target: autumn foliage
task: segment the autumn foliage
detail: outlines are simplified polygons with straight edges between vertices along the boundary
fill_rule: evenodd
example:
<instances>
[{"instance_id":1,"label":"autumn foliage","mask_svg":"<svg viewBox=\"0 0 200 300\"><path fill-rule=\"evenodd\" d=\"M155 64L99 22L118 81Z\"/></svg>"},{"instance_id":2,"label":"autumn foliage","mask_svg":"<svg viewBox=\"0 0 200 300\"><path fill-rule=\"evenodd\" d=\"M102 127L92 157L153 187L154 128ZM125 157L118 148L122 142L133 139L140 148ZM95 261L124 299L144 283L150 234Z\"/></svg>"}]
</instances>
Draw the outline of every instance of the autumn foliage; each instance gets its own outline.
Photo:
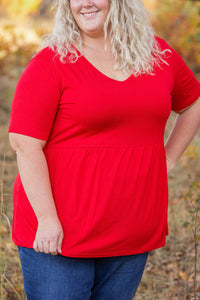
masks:
<instances>
[{"instance_id":1,"label":"autumn foliage","mask_svg":"<svg viewBox=\"0 0 200 300\"><path fill-rule=\"evenodd\" d=\"M159 36L164 38L168 43L178 51L198 77L200 77L200 8L199 1L185 0L161 0L144 0L144 4L149 12L150 17L156 32ZM30 45L35 50L34 46L38 44L42 33L46 33L51 30L53 21L53 14L51 13L50 4L54 3L46 0L33 0L29 1L25 0L0 0L0 15L2 16L2 20L0 24L0 68L2 64L1 60L5 60L9 55L10 53L18 55L24 51L26 52ZM50 26L44 25L44 19L48 20Z\"/></svg>"}]
</instances>

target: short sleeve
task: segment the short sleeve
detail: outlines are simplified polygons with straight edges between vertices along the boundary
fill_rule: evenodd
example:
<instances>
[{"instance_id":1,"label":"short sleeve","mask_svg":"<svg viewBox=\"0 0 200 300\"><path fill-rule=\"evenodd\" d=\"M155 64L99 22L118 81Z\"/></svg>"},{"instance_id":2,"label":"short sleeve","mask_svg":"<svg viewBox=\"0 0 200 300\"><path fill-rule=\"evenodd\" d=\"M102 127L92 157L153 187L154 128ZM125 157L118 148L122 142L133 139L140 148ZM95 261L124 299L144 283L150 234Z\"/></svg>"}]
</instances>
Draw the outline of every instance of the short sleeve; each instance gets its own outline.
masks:
<instances>
[{"instance_id":1,"label":"short sleeve","mask_svg":"<svg viewBox=\"0 0 200 300\"><path fill-rule=\"evenodd\" d=\"M195 102L200 96L200 84L199 82L194 75L192 71L187 65L182 58L173 48L169 47L172 52L172 58L173 82L173 87L171 95L172 103L172 110L176 112L178 112L186 108Z\"/></svg>"},{"instance_id":2,"label":"short sleeve","mask_svg":"<svg viewBox=\"0 0 200 300\"><path fill-rule=\"evenodd\" d=\"M51 50L47 48L41 50L30 60L18 81L14 95L11 109L10 122L8 131L11 132L22 134L43 140L48 140L58 107L60 96L60 81L55 71L55 64L53 61L53 56Z\"/></svg>"}]
</instances>

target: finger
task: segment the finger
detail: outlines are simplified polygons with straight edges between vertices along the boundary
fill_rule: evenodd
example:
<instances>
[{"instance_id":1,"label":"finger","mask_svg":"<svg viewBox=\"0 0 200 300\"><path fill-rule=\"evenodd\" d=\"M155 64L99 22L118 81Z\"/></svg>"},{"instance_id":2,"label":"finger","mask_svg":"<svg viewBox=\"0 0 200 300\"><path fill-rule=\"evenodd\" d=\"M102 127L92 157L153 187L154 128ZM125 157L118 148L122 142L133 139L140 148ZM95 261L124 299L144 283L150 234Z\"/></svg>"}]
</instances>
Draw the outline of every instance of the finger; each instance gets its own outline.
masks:
<instances>
[{"instance_id":1,"label":"finger","mask_svg":"<svg viewBox=\"0 0 200 300\"><path fill-rule=\"evenodd\" d=\"M47 254L50 253L50 241L43 241L43 252Z\"/></svg>"},{"instance_id":2,"label":"finger","mask_svg":"<svg viewBox=\"0 0 200 300\"><path fill-rule=\"evenodd\" d=\"M57 241L53 240L55 241L51 241L50 244L50 253L53 255L57 255L58 251L57 253Z\"/></svg>"},{"instance_id":3,"label":"finger","mask_svg":"<svg viewBox=\"0 0 200 300\"><path fill-rule=\"evenodd\" d=\"M43 241L38 241L38 248L39 252L44 252L43 245Z\"/></svg>"},{"instance_id":4,"label":"finger","mask_svg":"<svg viewBox=\"0 0 200 300\"><path fill-rule=\"evenodd\" d=\"M39 252L38 245L37 241L35 240L33 244L33 249L37 252Z\"/></svg>"},{"instance_id":5,"label":"finger","mask_svg":"<svg viewBox=\"0 0 200 300\"><path fill-rule=\"evenodd\" d=\"M62 248L61 250L63 238L64 237L62 233L59 237L57 247L59 253L62 253Z\"/></svg>"}]
</instances>

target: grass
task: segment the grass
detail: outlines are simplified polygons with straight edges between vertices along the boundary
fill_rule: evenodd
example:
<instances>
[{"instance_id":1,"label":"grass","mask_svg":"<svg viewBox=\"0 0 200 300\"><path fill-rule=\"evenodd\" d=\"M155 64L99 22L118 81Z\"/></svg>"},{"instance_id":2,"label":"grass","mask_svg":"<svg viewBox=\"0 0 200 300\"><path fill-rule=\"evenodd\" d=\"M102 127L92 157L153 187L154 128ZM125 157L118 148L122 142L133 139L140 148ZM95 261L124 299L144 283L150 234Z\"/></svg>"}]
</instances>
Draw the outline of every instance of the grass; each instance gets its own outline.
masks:
<instances>
[{"instance_id":1,"label":"grass","mask_svg":"<svg viewBox=\"0 0 200 300\"><path fill-rule=\"evenodd\" d=\"M4 180L5 176L6 156L6 152L4 148L3 157L1 170L0 191L1 200L0 203L0 229L1 227L0 234L0 259L1 263L0 270L1 277L0 286L0 290L1 300L6 299L16 299L20 300L25 299L22 295L23 293L25 296L23 289L23 284L20 289L20 284L18 284L18 281L21 282L21 277L22 276L18 277L20 264L19 258L16 250L16 246L12 243L11 234L11 225L9 217L6 215L4 205L4 198L7 196L11 196L11 194L4 193Z\"/></svg>"}]
</instances>

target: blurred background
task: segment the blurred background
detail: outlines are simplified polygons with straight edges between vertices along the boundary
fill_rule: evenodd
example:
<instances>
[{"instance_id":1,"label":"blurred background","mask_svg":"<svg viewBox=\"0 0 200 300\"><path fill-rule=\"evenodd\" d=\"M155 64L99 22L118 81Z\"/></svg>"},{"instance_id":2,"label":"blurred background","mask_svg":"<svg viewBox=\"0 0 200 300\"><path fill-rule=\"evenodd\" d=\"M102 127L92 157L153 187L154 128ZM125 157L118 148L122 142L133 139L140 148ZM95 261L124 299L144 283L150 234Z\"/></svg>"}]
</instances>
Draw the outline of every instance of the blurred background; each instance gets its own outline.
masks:
<instances>
[{"instance_id":1,"label":"blurred background","mask_svg":"<svg viewBox=\"0 0 200 300\"><path fill-rule=\"evenodd\" d=\"M41 36L52 31L54 20L54 12L51 8L53 1L47 0L0 0L0 213L0 299L25 299L19 258L16 246L12 242L11 234L12 212L12 186L17 173L16 158L15 154L9 147L7 134L11 104L17 81L31 57L40 49ZM200 262L197 254L200 250L200 162L200 133L198 132L183 154L174 170L169 174L169 209L168 213L169 227L169 233L165 247L155 250L150 253L141 284L135 297L136 300L177 299L200 299ZM200 80L200 2L196 0L143 0L149 14L156 33L179 53L194 73L197 79ZM176 116L172 111L166 127L165 139L168 136Z\"/></svg>"}]
</instances>

